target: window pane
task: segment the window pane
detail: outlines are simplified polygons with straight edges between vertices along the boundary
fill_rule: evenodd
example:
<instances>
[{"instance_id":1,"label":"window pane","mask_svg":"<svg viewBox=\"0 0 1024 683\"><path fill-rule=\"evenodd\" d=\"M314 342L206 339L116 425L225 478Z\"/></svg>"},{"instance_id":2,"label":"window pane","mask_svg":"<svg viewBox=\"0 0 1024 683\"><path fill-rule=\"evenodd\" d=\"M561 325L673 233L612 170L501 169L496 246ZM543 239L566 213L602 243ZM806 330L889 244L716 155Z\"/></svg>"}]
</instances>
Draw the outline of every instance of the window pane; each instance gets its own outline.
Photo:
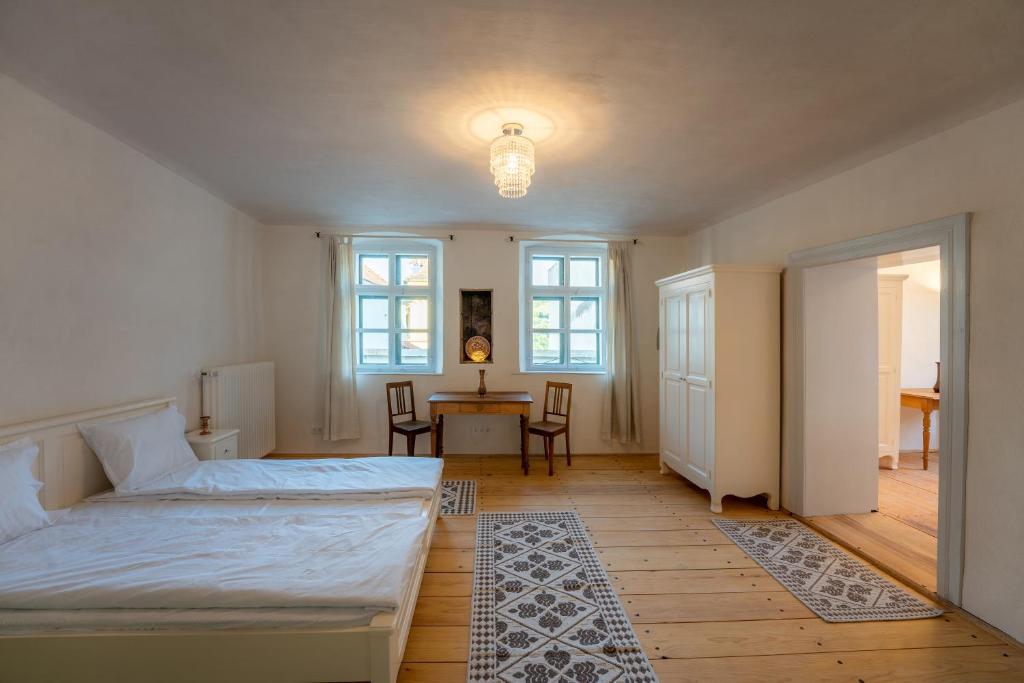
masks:
<instances>
[{"instance_id":1,"label":"window pane","mask_svg":"<svg viewBox=\"0 0 1024 683\"><path fill-rule=\"evenodd\" d=\"M562 335L558 333L533 333L532 338L532 360L534 364L555 364L562 363Z\"/></svg>"},{"instance_id":2,"label":"window pane","mask_svg":"<svg viewBox=\"0 0 1024 683\"><path fill-rule=\"evenodd\" d=\"M429 356L429 337L428 333L422 332L400 333L399 360L399 364L416 365L427 365Z\"/></svg>"},{"instance_id":3,"label":"window pane","mask_svg":"<svg viewBox=\"0 0 1024 683\"><path fill-rule=\"evenodd\" d=\"M429 306L427 298L421 298L401 297L399 300L399 325L401 329L427 329L429 326Z\"/></svg>"},{"instance_id":4,"label":"window pane","mask_svg":"<svg viewBox=\"0 0 1024 683\"><path fill-rule=\"evenodd\" d=\"M599 329L599 298L577 298L573 297L570 302L570 328L575 329L588 329L590 330Z\"/></svg>"},{"instance_id":5,"label":"window pane","mask_svg":"<svg viewBox=\"0 0 1024 683\"><path fill-rule=\"evenodd\" d=\"M389 363L388 344L388 333L360 333L360 363L370 365L385 365Z\"/></svg>"},{"instance_id":6,"label":"window pane","mask_svg":"<svg viewBox=\"0 0 1024 683\"><path fill-rule=\"evenodd\" d=\"M561 286L563 283L563 273L564 261L562 257L539 256L534 256L531 261L532 275L531 283L535 286Z\"/></svg>"},{"instance_id":7,"label":"window pane","mask_svg":"<svg viewBox=\"0 0 1024 683\"><path fill-rule=\"evenodd\" d=\"M398 256L399 284L406 286L429 286L429 260L427 256Z\"/></svg>"},{"instance_id":8,"label":"window pane","mask_svg":"<svg viewBox=\"0 0 1024 683\"><path fill-rule=\"evenodd\" d=\"M387 329L389 326L389 306L387 297L375 296L359 296L359 325L361 328L380 329Z\"/></svg>"},{"instance_id":9,"label":"window pane","mask_svg":"<svg viewBox=\"0 0 1024 683\"><path fill-rule=\"evenodd\" d=\"M579 287L595 287L599 286L599 272L600 258L570 258L570 286Z\"/></svg>"},{"instance_id":10,"label":"window pane","mask_svg":"<svg viewBox=\"0 0 1024 683\"><path fill-rule=\"evenodd\" d=\"M562 327L561 315L562 309L562 298L533 298L532 325L533 329L556 329Z\"/></svg>"},{"instance_id":11,"label":"window pane","mask_svg":"<svg viewBox=\"0 0 1024 683\"><path fill-rule=\"evenodd\" d=\"M599 364L599 335L596 333L584 333L574 332L570 334L570 363L575 364Z\"/></svg>"},{"instance_id":12,"label":"window pane","mask_svg":"<svg viewBox=\"0 0 1024 683\"><path fill-rule=\"evenodd\" d=\"M389 282L389 257L385 255L359 255L359 262L360 284L379 285L387 285Z\"/></svg>"}]
</instances>

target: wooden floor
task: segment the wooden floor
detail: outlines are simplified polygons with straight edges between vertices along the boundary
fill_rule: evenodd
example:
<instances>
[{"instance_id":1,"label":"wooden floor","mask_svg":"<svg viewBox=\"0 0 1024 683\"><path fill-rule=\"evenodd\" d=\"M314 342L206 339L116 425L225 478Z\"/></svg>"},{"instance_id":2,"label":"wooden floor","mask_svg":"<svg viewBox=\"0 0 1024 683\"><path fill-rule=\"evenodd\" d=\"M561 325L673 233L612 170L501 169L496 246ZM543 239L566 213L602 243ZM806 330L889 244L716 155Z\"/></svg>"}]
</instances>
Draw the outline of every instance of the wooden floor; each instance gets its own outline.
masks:
<instances>
[{"instance_id":1,"label":"wooden floor","mask_svg":"<svg viewBox=\"0 0 1024 683\"><path fill-rule=\"evenodd\" d=\"M937 454L930 454L928 471L923 470L921 453L902 453L898 470L879 469L879 508L877 513L855 514L808 518L804 521L831 538L855 550L860 554L907 582L929 593L935 593L937 586L936 575L939 459Z\"/></svg>"},{"instance_id":2,"label":"wooden floor","mask_svg":"<svg viewBox=\"0 0 1024 683\"><path fill-rule=\"evenodd\" d=\"M712 526L707 496L674 475L659 475L655 458L647 456L577 456L570 470L561 459L555 477L546 477L538 463L529 477L522 477L516 456L447 456L445 463L446 479L477 479L479 511L515 511L575 509L581 516L633 622L635 630L663 683L682 681L1024 681L1024 654L954 613L927 620L829 625L815 616ZM465 682L475 538L475 516L440 519L399 679L403 683ZM726 499L724 517L781 517L754 503Z\"/></svg>"},{"instance_id":3,"label":"wooden floor","mask_svg":"<svg viewBox=\"0 0 1024 683\"><path fill-rule=\"evenodd\" d=\"M923 469L922 454L918 453L901 453L898 470L879 469L879 513L885 515L914 528L934 538L937 538L938 512L939 475L940 462L938 454L930 454L928 471Z\"/></svg>"}]
</instances>

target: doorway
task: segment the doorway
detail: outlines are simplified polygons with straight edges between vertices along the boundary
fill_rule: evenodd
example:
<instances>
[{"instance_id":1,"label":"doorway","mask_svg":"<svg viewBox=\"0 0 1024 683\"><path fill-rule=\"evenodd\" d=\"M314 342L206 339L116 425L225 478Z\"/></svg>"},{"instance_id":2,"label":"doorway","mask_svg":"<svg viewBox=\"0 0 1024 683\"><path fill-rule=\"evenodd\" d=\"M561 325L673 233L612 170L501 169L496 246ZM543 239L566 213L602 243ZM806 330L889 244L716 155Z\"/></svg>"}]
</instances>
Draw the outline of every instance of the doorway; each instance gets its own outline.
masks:
<instances>
[{"instance_id":1,"label":"doorway","mask_svg":"<svg viewBox=\"0 0 1024 683\"><path fill-rule=\"evenodd\" d=\"M930 593L936 592L939 480L938 430L939 382L941 269L939 247L928 247L855 262L819 266L820 270L833 272L831 276L815 275L815 282L827 283L818 294L833 305L839 304L846 319L838 326L829 319L806 320L810 329L824 326L827 334L837 336L849 347L870 345L873 335L877 340L877 361L834 363L837 349L833 342L821 352L839 373L839 385L850 401L863 400L873 392L877 400L855 411L847 406L843 422L846 432L861 430L847 445L846 459L863 459L865 477L853 477L847 472L841 482L822 491L842 513L805 518L807 523L845 545L857 549L875 563ZM866 437L874 431L871 418L877 423L877 445L874 449ZM809 385L820 386L828 380L811 377ZM873 316L878 321L874 332L868 323ZM850 270L858 274L858 280L850 279ZM805 316L813 315L812 309L805 307ZM858 386L875 383L861 392Z\"/></svg>"},{"instance_id":2,"label":"doorway","mask_svg":"<svg viewBox=\"0 0 1024 683\"><path fill-rule=\"evenodd\" d=\"M938 410L941 405L941 388L939 374L941 343L940 313L941 263L937 246L882 256L878 258L879 344L879 513L938 542L938 500L941 463L937 447L939 430ZM934 583L934 556L930 565Z\"/></svg>"},{"instance_id":3,"label":"doorway","mask_svg":"<svg viewBox=\"0 0 1024 683\"><path fill-rule=\"evenodd\" d=\"M842 243L791 254L786 275L783 506L893 574L957 605L960 601L963 558L964 492L966 473L966 401L968 242L969 216L963 214ZM938 364L941 399L938 406L937 433L931 432L929 470L923 470L923 454L917 456L911 436L913 411L907 413L905 437L902 408L891 423L896 400L903 401L904 390L930 388L927 382L905 379L890 366L896 358L881 348L879 311L895 303L880 298L879 286L881 269L913 265L901 261L938 254L938 353L928 361ZM916 526L928 527L927 503L932 495L935 502L934 537Z\"/></svg>"}]
</instances>

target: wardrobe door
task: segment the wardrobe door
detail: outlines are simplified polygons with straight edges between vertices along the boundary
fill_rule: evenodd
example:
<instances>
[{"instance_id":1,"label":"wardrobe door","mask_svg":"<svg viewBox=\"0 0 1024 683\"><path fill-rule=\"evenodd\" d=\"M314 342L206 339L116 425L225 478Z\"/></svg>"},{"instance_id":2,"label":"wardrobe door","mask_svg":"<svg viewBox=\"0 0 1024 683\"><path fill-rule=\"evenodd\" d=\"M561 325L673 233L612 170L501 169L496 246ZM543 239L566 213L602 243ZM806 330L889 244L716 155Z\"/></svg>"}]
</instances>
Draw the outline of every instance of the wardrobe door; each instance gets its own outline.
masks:
<instances>
[{"instance_id":1,"label":"wardrobe door","mask_svg":"<svg viewBox=\"0 0 1024 683\"><path fill-rule=\"evenodd\" d=\"M683 337L685 306L683 295L678 292L665 292L661 300L660 330L661 336L661 376L660 381L661 405L661 460L677 471L682 472L684 460L683 455L682 409L684 397L684 365L685 341Z\"/></svg>"},{"instance_id":2,"label":"wardrobe door","mask_svg":"<svg viewBox=\"0 0 1024 683\"><path fill-rule=\"evenodd\" d=\"M684 432L685 475L700 486L709 487L713 478L713 455L709 426L713 417L711 404L709 357L713 343L713 332L709 326L709 285L687 291L685 297L686 323L685 376L684 380L685 388L683 403L685 419Z\"/></svg>"}]
</instances>

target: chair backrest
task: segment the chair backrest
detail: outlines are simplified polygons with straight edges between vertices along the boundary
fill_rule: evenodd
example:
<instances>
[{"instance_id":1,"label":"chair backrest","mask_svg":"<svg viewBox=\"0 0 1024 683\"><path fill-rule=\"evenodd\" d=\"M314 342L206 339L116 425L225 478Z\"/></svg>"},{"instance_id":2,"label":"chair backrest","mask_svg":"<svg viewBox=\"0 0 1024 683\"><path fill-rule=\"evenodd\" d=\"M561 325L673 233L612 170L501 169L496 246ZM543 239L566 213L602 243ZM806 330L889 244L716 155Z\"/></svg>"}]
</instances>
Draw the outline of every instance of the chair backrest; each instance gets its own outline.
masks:
<instances>
[{"instance_id":1,"label":"chair backrest","mask_svg":"<svg viewBox=\"0 0 1024 683\"><path fill-rule=\"evenodd\" d=\"M406 415L410 415L412 420L416 419L415 405L412 381L386 383L386 388L389 423L394 424L394 418Z\"/></svg>"},{"instance_id":2,"label":"chair backrest","mask_svg":"<svg viewBox=\"0 0 1024 683\"><path fill-rule=\"evenodd\" d=\"M567 383L547 381L545 389L544 416L543 420L548 421L549 416L556 416L564 418L564 422L568 425L571 411L572 384Z\"/></svg>"}]
</instances>

